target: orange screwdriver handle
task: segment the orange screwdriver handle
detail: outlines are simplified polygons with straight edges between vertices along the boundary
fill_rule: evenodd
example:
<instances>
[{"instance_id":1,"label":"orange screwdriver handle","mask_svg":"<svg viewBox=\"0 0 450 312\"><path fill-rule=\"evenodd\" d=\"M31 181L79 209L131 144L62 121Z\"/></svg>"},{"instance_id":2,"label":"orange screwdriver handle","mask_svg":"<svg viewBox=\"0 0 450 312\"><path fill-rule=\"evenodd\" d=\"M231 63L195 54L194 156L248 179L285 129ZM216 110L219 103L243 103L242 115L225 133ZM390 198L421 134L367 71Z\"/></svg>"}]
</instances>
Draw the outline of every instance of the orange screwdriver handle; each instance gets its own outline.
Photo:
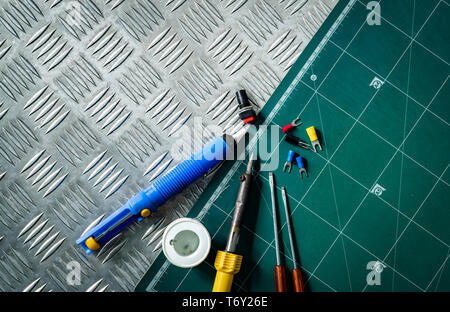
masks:
<instances>
[{"instance_id":1,"label":"orange screwdriver handle","mask_svg":"<svg viewBox=\"0 0 450 312\"><path fill-rule=\"evenodd\" d=\"M302 271L298 268L296 268L292 270L292 271L293 284L294 292L304 292L304 287L301 272Z\"/></svg>"},{"instance_id":2,"label":"orange screwdriver handle","mask_svg":"<svg viewBox=\"0 0 450 312\"><path fill-rule=\"evenodd\" d=\"M276 265L274 270L275 274L275 291L278 292L287 292L286 278L285 274L285 270L284 266L280 265Z\"/></svg>"}]
</instances>

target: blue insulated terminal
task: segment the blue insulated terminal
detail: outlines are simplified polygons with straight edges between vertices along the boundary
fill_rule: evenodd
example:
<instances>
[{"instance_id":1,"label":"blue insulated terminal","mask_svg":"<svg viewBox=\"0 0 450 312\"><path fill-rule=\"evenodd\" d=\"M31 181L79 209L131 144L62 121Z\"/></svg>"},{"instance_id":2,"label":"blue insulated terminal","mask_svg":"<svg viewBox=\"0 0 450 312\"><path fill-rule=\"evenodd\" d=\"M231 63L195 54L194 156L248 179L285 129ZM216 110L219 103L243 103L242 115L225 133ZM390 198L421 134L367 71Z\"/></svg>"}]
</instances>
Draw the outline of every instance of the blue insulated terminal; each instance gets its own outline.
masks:
<instances>
[{"instance_id":1,"label":"blue insulated terminal","mask_svg":"<svg viewBox=\"0 0 450 312\"><path fill-rule=\"evenodd\" d=\"M297 158L296 156L296 161L298 166L300 167L298 168L304 168L304 165L302 156L298 156Z\"/></svg>"},{"instance_id":2,"label":"blue insulated terminal","mask_svg":"<svg viewBox=\"0 0 450 312\"><path fill-rule=\"evenodd\" d=\"M292 168L292 164L294 160L296 154L295 151L291 150L289 150L288 154L287 159L284 165L283 171L286 171L287 167L290 174Z\"/></svg>"},{"instance_id":3,"label":"blue insulated terminal","mask_svg":"<svg viewBox=\"0 0 450 312\"><path fill-rule=\"evenodd\" d=\"M308 176L308 174L304 164L303 159L301 156L297 156L299 157L296 157L296 161L298 165L301 178L303 178L303 174L304 172L307 178Z\"/></svg>"}]
</instances>

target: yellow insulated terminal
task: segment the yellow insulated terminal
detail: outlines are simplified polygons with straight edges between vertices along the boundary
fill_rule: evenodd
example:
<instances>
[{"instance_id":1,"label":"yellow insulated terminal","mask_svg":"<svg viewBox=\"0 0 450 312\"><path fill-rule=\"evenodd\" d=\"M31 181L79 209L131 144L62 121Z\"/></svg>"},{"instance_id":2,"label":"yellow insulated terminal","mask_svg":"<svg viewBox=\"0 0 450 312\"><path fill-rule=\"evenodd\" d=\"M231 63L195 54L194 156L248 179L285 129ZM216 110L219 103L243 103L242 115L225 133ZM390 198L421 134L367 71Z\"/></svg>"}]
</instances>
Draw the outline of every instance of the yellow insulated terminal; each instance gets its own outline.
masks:
<instances>
[{"instance_id":1,"label":"yellow insulated terminal","mask_svg":"<svg viewBox=\"0 0 450 312\"><path fill-rule=\"evenodd\" d=\"M234 276L236 274L240 271L243 256L224 251L219 250L217 253L214 265L217 271L216 276L213 287L213 292L230 292Z\"/></svg>"},{"instance_id":2,"label":"yellow insulated terminal","mask_svg":"<svg viewBox=\"0 0 450 312\"><path fill-rule=\"evenodd\" d=\"M315 129L314 126L312 126L306 129L306 130L309 137L312 145L314 149L315 152L317 152L317 150L316 146L317 146L322 150L321 144L320 143Z\"/></svg>"}]
</instances>

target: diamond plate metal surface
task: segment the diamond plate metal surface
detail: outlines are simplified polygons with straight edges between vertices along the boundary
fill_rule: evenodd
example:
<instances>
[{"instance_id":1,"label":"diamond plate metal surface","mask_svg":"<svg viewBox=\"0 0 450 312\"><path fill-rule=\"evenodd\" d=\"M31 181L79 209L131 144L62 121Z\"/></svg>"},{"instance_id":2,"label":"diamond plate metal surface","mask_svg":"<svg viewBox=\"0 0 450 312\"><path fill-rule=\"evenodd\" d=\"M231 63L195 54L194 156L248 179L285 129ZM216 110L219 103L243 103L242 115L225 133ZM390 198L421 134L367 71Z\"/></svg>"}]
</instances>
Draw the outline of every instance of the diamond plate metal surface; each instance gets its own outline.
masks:
<instances>
[{"instance_id":1,"label":"diamond plate metal surface","mask_svg":"<svg viewBox=\"0 0 450 312\"><path fill-rule=\"evenodd\" d=\"M163 206L155 216L131 227L103 247L95 256L88 256L74 243L80 234L120 206L130 197L176 164L168 152L181 127L192 124L195 117L202 117L202 123L220 125L232 131L241 127L234 96L236 89L244 88L257 106L262 107L336 3L331 0L292 0L288 1L250 0L213 1L209 0L150 1L146 0L82 0L76 1L48 0L2 0L0 6L0 291L132 291L160 251L162 231L169 222L187 213L208 182L207 178L192 186ZM68 265L73 259L81 265L81 285L67 284Z\"/></svg>"}]
</instances>

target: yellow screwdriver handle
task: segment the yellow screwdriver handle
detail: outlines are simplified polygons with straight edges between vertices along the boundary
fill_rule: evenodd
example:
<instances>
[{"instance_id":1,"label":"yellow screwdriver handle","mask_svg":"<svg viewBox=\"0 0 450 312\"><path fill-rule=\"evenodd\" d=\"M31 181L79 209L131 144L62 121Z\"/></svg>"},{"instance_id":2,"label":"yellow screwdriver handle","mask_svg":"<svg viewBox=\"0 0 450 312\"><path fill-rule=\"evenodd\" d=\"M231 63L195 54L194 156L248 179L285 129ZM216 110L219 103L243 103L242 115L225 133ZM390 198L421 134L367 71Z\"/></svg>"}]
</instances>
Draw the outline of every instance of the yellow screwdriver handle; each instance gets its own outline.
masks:
<instances>
[{"instance_id":1,"label":"yellow screwdriver handle","mask_svg":"<svg viewBox=\"0 0 450 312\"><path fill-rule=\"evenodd\" d=\"M240 269L243 256L223 251L218 251L215 261L214 265L217 271L215 279L213 288L212 292L230 292L232 285L234 275L238 273Z\"/></svg>"}]
</instances>

